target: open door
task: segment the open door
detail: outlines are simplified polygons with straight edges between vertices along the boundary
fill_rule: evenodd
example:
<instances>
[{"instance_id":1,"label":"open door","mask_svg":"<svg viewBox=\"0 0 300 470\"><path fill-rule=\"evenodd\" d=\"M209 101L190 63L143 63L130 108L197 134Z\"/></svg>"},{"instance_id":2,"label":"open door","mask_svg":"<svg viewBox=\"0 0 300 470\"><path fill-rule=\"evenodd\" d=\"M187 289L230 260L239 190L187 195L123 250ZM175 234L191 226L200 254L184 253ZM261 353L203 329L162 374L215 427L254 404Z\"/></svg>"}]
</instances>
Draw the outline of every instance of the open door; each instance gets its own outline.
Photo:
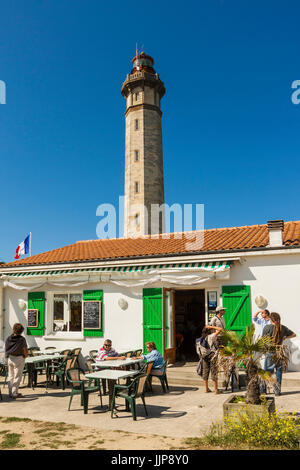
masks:
<instances>
[{"instance_id":1,"label":"open door","mask_svg":"<svg viewBox=\"0 0 300 470\"><path fill-rule=\"evenodd\" d=\"M143 290L143 349L146 354L146 343L150 341L154 342L158 350L165 358L169 358L171 363L173 361L171 356L173 343L174 344L173 338L172 317L172 296L171 292L163 288L148 288Z\"/></svg>"}]
</instances>

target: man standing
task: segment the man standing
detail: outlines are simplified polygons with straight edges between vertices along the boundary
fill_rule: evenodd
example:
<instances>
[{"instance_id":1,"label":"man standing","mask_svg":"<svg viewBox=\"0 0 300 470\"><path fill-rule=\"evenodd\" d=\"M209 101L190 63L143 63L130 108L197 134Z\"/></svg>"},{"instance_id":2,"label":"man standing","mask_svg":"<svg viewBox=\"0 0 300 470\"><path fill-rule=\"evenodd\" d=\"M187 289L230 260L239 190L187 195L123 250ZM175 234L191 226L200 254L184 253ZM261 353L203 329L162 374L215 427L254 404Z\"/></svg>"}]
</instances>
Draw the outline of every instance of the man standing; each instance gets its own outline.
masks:
<instances>
[{"instance_id":1,"label":"man standing","mask_svg":"<svg viewBox=\"0 0 300 470\"><path fill-rule=\"evenodd\" d=\"M210 320L209 325L212 326L218 327L224 329L225 329L225 321L223 317L225 313L226 308L222 307L223 306L218 306L216 309L216 315Z\"/></svg>"},{"instance_id":2,"label":"man standing","mask_svg":"<svg viewBox=\"0 0 300 470\"><path fill-rule=\"evenodd\" d=\"M8 358L8 383L9 397L14 399L23 397L23 395L19 393L18 394L18 390L22 376L25 363L25 358L28 357L28 351L27 344L25 338L20 335L24 332L24 327L19 323L13 324L13 334L9 336L6 340L5 345L5 357Z\"/></svg>"},{"instance_id":3,"label":"man standing","mask_svg":"<svg viewBox=\"0 0 300 470\"><path fill-rule=\"evenodd\" d=\"M259 337L262 337L264 328L267 325L271 324L270 315L270 314L269 310L266 309L258 311L255 315L254 314L253 320L256 324L260 325L260 330Z\"/></svg>"}]
</instances>

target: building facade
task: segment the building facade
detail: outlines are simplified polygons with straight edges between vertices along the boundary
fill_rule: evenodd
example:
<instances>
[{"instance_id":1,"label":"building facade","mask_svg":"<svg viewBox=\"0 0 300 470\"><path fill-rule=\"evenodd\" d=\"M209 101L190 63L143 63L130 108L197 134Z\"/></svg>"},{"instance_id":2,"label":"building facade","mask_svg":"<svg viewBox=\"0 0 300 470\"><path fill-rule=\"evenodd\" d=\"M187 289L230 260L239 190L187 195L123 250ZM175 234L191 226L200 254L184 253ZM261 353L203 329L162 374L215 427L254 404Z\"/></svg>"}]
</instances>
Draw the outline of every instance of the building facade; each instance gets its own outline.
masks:
<instances>
[{"instance_id":1,"label":"building facade","mask_svg":"<svg viewBox=\"0 0 300 470\"><path fill-rule=\"evenodd\" d=\"M253 315L259 310L255 300L260 295L266 299L265 307L280 314L283 323L296 333L297 337L288 341L291 352L289 370L300 370L300 327L297 292L300 281L300 222L286 222L282 229L272 223L262 225L210 230L204 231L204 245L201 251L185 251L186 241L184 234L181 239L169 239L144 237L138 240L128 239L100 240L82 242L1 266L0 291L1 331L3 340L10 334L12 325L17 322L27 325L26 338L30 346L39 346L41 350L50 345L59 349L81 347L83 355L88 355L89 351L100 347L106 337L112 339L114 347L121 352L145 347L146 341L154 341L161 352L173 362L177 361L176 337L180 334L184 336L185 345L183 352L187 361L195 361L194 341L219 304L227 307L225 318L226 328L242 334L251 323ZM87 307L95 305L95 319L89 320ZM31 310L37 312L37 322L27 324Z\"/></svg>"}]
</instances>

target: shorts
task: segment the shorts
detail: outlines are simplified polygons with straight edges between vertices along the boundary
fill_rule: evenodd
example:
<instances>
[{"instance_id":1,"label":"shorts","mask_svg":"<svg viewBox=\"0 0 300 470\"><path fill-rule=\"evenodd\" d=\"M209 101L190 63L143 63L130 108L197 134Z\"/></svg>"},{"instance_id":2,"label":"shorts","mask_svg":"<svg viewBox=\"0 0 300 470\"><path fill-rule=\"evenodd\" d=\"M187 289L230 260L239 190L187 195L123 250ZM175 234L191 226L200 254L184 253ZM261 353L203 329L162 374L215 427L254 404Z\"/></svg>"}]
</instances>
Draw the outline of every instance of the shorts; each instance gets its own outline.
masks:
<instances>
[{"instance_id":1,"label":"shorts","mask_svg":"<svg viewBox=\"0 0 300 470\"><path fill-rule=\"evenodd\" d=\"M217 370L216 361L213 359L207 358L203 358L203 364L202 362L203 371L203 375L202 373L203 380L208 380L209 374L210 372L211 376L211 379L214 381L218 380L217 379Z\"/></svg>"}]
</instances>

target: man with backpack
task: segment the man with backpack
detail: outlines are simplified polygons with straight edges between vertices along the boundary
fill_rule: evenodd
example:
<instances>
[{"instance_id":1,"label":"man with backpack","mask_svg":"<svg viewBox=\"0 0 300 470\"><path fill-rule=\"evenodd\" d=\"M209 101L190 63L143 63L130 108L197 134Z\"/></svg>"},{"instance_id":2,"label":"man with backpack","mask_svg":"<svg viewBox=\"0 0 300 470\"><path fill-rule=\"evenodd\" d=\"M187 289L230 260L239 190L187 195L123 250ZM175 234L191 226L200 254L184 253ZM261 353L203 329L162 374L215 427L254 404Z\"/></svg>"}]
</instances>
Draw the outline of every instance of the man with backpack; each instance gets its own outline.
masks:
<instances>
[{"instance_id":1,"label":"man with backpack","mask_svg":"<svg viewBox=\"0 0 300 470\"><path fill-rule=\"evenodd\" d=\"M196 349L199 356L199 361L197 369L198 374L202 376L204 383L205 389L205 393L211 392L208 386L208 379L210 373L214 386L214 394L220 394L221 392L218 388L218 380L217 361L217 357L219 345L218 336L223 330L221 327L208 325L203 328L201 337L196 340Z\"/></svg>"}]
</instances>

